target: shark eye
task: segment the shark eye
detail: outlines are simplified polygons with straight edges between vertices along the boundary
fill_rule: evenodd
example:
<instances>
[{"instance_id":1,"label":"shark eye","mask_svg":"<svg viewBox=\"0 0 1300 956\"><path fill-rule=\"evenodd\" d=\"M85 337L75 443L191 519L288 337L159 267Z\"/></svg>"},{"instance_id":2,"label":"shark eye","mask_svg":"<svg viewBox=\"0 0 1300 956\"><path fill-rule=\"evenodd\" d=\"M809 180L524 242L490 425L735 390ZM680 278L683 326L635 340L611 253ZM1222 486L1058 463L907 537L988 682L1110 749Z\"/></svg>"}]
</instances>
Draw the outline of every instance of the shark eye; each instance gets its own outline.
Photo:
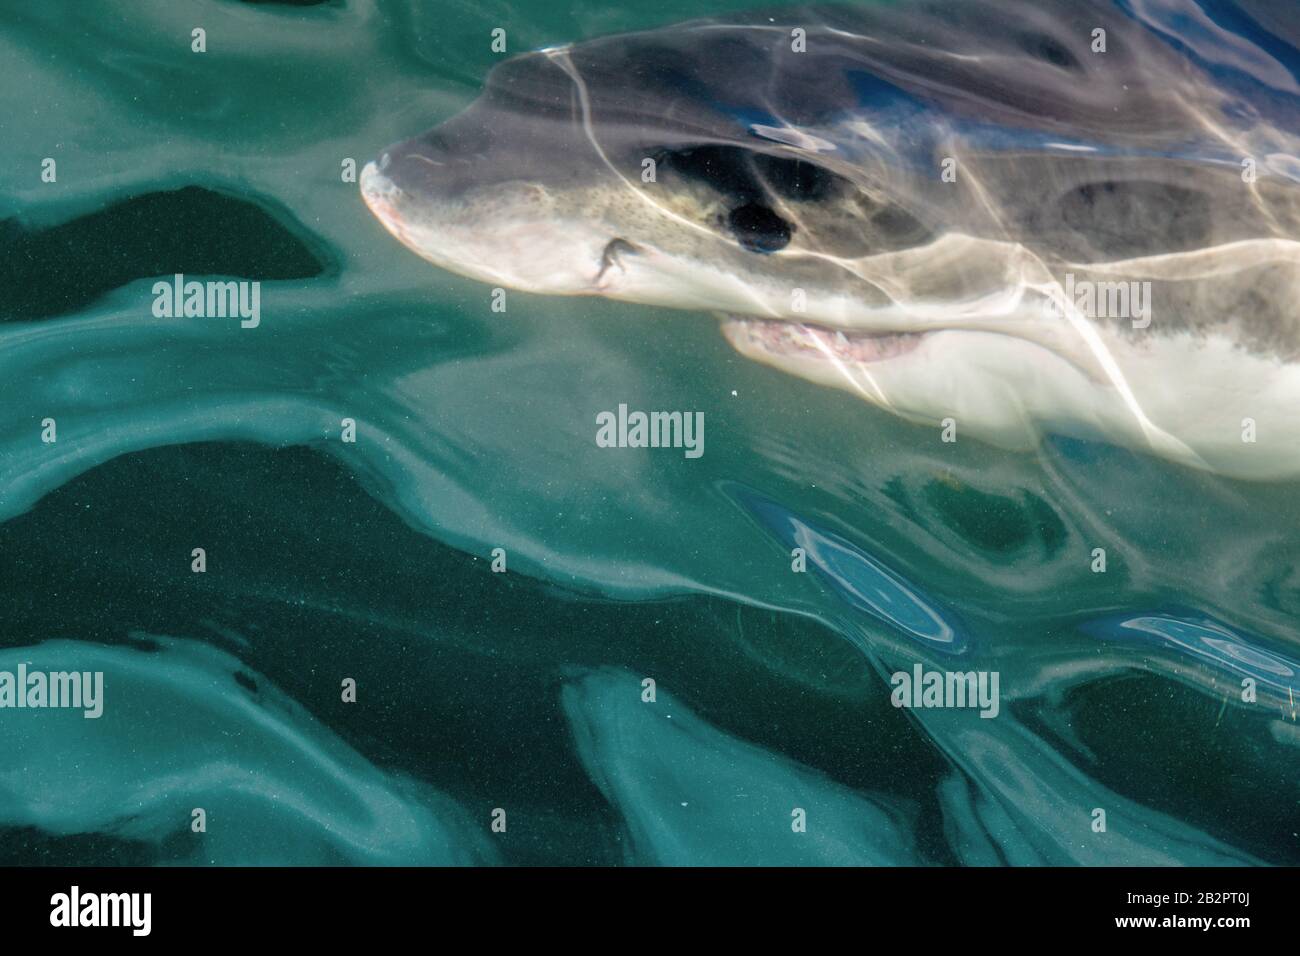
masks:
<instances>
[{"instance_id":1,"label":"shark eye","mask_svg":"<svg viewBox=\"0 0 1300 956\"><path fill-rule=\"evenodd\" d=\"M766 254L780 250L789 243L794 228L768 207L757 203L748 203L733 210L728 217L728 225L738 241L743 247L751 251Z\"/></svg>"},{"instance_id":2,"label":"shark eye","mask_svg":"<svg viewBox=\"0 0 1300 956\"><path fill-rule=\"evenodd\" d=\"M773 192L784 198L800 201L814 201L824 199L831 193L836 177L828 171L810 162L758 153L753 156L753 163L761 178Z\"/></svg>"},{"instance_id":3,"label":"shark eye","mask_svg":"<svg viewBox=\"0 0 1300 956\"><path fill-rule=\"evenodd\" d=\"M1045 34L1025 33L1017 37L1020 46L1025 52L1061 69L1080 70L1079 63L1069 50L1055 39Z\"/></svg>"}]
</instances>

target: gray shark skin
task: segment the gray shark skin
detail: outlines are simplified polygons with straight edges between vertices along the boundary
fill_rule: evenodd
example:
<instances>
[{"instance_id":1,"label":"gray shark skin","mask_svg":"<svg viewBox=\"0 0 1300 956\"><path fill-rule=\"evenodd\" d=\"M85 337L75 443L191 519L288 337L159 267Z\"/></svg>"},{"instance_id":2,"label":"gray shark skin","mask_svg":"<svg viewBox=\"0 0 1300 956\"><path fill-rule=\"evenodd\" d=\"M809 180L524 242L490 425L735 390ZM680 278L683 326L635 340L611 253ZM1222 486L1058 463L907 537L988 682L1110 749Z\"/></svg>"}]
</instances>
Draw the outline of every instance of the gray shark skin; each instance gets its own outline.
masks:
<instances>
[{"instance_id":1,"label":"gray shark skin","mask_svg":"<svg viewBox=\"0 0 1300 956\"><path fill-rule=\"evenodd\" d=\"M859 7L800 8L690 23L524 54L500 63L471 107L430 131L386 150L362 172L361 195L386 228L412 250L445 269L498 286L550 294L590 295L721 314L724 335L742 354L819 383L843 389L902 416L1013 449L1031 449L1045 431L1114 442L1235 477L1278 481L1300 474L1300 26L1285 4L1268 2L952 0Z\"/></svg>"}]
</instances>

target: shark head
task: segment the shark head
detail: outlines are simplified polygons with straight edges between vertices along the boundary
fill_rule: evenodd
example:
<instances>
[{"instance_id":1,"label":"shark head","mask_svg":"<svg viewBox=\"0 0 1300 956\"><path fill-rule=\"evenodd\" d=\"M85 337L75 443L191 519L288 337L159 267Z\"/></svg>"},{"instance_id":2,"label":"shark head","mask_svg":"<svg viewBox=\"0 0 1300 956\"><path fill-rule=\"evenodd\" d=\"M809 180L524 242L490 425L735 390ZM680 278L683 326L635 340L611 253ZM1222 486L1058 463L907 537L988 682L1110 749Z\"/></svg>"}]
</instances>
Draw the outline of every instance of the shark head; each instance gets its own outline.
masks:
<instances>
[{"instance_id":1,"label":"shark head","mask_svg":"<svg viewBox=\"0 0 1300 956\"><path fill-rule=\"evenodd\" d=\"M816 10L725 23L708 21L523 54L497 65L474 104L429 132L388 148L361 173L361 195L385 227L410 249L444 269L493 284L542 294L587 295L718 314L727 340L741 353L806 379L847 390L915 422L960 421L968 433L1008 447L1030 447L1045 426L1149 449L1191 464L1218 467L1236 410L1210 421L1143 379L1175 372L1197 356L1247 355L1222 381L1226 391L1300 352L1300 330L1279 331L1279 302L1297 290L1300 211L1293 182L1262 181L1243 194L1237 156L1248 134L1220 129L1229 95L1115 6L1087 2L1087 16L1127 37L1103 59L1092 56L1075 5L998 0L996 18L965 5L900 4L879 10ZM1279 125L1255 116L1250 135L1287 171L1295 142ZM1126 308L1113 315L1072 294L1076 287L1123 291ZM1163 298L1167 313L1149 336L1153 301Z\"/></svg>"},{"instance_id":2,"label":"shark head","mask_svg":"<svg viewBox=\"0 0 1300 956\"><path fill-rule=\"evenodd\" d=\"M465 112L423 135L390 147L361 173L361 192L374 214L408 247L441 267L488 282L541 293L592 294L655 305L776 317L806 313L809 307L843 313L887 301L879 289L843 264L865 255L914 246L928 238L927 229L881 188L865 189L838 169L850 163L831 143L777 121L750 103L753 95L721 94L735 102L724 106L699 91L721 88L770 65L769 34L746 30L735 38L705 31L698 51L683 49L682 37L701 40L696 30L657 32L517 56L494 69L482 95ZM859 149L850 171L858 180L866 155Z\"/></svg>"}]
</instances>

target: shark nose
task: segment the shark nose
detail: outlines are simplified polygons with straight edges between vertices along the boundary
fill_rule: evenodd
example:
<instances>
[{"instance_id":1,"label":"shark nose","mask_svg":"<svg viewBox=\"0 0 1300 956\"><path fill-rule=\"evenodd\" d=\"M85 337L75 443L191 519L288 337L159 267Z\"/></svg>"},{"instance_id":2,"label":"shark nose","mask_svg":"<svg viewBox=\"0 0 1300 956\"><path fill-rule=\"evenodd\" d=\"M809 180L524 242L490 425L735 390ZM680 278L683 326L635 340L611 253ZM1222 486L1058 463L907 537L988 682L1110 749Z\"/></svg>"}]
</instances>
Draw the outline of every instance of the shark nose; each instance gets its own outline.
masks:
<instances>
[{"instance_id":1,"label":"shark nose","mask_svg":"<svg viewBox=\"0 0 1300 956\"><path fill-rule=\"evenodd\" d=\"M381 170L387 165L388 153L381 158L379 166L372 162L367 163L362 172L360 185L363 193L367 198L371 196L387 200L392 198L398 191L396 184L386 175Z\"/></svg>"},{"instance_id":2,"label":"shark nose","mask_svg":"<svg viewBox=\"0 0 1300 956\"><path fill-rule=\"evenodd\" d=\"M403 220L397 201L401 192L400 188L371 161L363 169L360 179L360 187L363 199L372 212L388 227L401 226ZM386 153L380 162L387 158Z\"/></svg>"}]
</instances>

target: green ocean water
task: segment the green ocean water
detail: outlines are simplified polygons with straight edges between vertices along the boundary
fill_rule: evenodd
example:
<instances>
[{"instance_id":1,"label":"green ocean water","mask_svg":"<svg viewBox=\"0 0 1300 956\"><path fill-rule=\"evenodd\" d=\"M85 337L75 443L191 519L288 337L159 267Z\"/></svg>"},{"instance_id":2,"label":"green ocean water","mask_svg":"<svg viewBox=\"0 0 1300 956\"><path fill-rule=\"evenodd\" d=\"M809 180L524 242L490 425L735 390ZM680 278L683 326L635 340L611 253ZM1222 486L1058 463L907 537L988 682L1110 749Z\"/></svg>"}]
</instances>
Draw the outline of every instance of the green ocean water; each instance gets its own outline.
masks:
<instances>
[{"instance_id":1,"label":"green ocean water","mask_svg":"<svg viewBox=\"0 0 1300 956\"><path fill-rule=\"evenodd\" d=\"M0 667L104 672L104 712L0 708L0 862L42 864L1292 864L1300 860L1299 733L1292 690L1300 663L1300 509L1294 485L1237 483L1109 446L1051 438L1027 455L959 441L737 356L705 315L510 292L505 313L492 312L488 287L438 271L394 243L341 172L464 108L496 61L490 32L503 27L514 52L747 6L667 3L626 11L599 4L108 2L48 2L0 10L0 168ZM702 410L706 453L598 447L594 416L617 407ZM261 318L155 318L153 284L174 274L261 280ZM893 707L889 675L915 667L998 673L1000 712ZM791 572L794 545L810 556L806 573Z\"/></svg>"}]
</instances>

